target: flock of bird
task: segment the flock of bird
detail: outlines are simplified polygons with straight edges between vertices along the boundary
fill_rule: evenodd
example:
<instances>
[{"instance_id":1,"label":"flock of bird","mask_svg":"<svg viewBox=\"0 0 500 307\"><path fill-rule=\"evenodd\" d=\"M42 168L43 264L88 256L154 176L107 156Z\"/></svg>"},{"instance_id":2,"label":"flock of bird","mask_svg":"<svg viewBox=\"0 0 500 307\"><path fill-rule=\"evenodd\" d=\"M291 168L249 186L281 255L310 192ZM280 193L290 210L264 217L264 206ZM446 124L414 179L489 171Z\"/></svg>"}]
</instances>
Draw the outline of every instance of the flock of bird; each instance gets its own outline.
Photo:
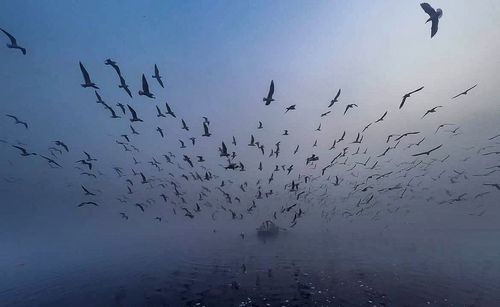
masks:
<instances>
[{"instance_id":1,"label":"flock of bird","mask_svg":"<svg viewBox=\"0 0 500 307\"><path fill-rule=\"evenodd\" d=\"M371 141L386 145L384 152L376 152L367 146L367 129L374 130L392 117L388 110L356 131L343 131L329 144L322 144L315 140L313 145L297 144L289 148L282 148L282 139L292 134L288 128L282 132L265 131L267 140L274 135L275 141L266 141L258 136L260 130L266 130L261 120L254 131L249 131L245 141L239 140L234 136L229 140L217 139L217 134L212 130L209 118L201 116L197 127L191 126L174 112L175 108L167 102L155 103L155 115L133 101L141 96L152 103L157 101L154 93L162 91L166 84L156 64L149 78L144 74L140 77L142 86L135 94L131 90L116 61L107 58L103 63L112 68L119 82L118 88L124 91L130 102L110 105L102 98L100 88L82 62L79 63L83 81L81 85L109 115L112 120L127 124L127 130L117 132L113 145L122 150L130 163L126 165L105 166L99 163L99 153L74 152L71 144L64 140L52 140L46 153L32 152L27 144L11 143L12 149L18 151L23 158L43 158L52 169L71 168L83 179L92 181L91 185L78 184L82 200L74 206L86 210L95 210L104 205L102 194L109 193L119 204L116 215L126 220L154 209L154 221L164 222L170 214L196 220L202 214L214 220L242 220L262 208L268 217L293 227L316 206L324 219L328 221L337 216L344 218L364 216L377 220L387 213L395 213L410 199L441 204L451 204L467 200L475 200L491 193L500 193L500 184L492 180L500 169L500 165L494 165L498 160L500 135L486 137L481 148L469 147L464 150L468 155L462 161L482 159L491 165L473 174L449 168L445 162L452 154L445 154L446 145L433 142L431 138L444 133L449 134L451 140L464 132L458 124L441 123L432 135L422 135L421 131L398 131L387 136L379 136ZM158 121L178 122L179 132L169 131L170 135L190 134L187 138L178 139L178 150L154 153L150 158L137 159L145 151L134 142L138 138L152 138L167 139L166 131ZM361 105L343 102L340 88L317 118L324 120L336 112L345 117L352 116ZM469 182L482 190L474 195L446 189L446 197L429 196L434 185L446 186L460 182ZM122 190L101 191L96 187L107 170L114 173ZM434 9L425 2L421 6L432 22L431 37L436 34L442 11ZM401 96L402 100L394 104L401 110L425 89L423 85ZM263 99L263 109L280 102L275 97L275 83L273 79ZM205 153L198 150L199 137L213 148L214 161L210 164ZM13 124L29 130L29 124L14 114L6 114ZM25 55L27 50L20 46L12 35L0 28L11 41L6 47L18 49ZM439 105L422 112L422 121L446 106ZM475 85L456 95L451 95L451 100L462 99L478 86ZM284 116L298 109L297 103L284 108ZM70 155L74 164L64 164L59 157ZM402 161L395 161L390 155L397 152L397 156L407 157ZM311 133L332 133L321 131L321 123ZM244 160L240 156L241 151L253 158ZM320 154L318 147L325 146L327 154ZM156 125L154 129L147 130L146 123ZM450 126L451 130L441 129Z\"/></svg>"}]
</instances>

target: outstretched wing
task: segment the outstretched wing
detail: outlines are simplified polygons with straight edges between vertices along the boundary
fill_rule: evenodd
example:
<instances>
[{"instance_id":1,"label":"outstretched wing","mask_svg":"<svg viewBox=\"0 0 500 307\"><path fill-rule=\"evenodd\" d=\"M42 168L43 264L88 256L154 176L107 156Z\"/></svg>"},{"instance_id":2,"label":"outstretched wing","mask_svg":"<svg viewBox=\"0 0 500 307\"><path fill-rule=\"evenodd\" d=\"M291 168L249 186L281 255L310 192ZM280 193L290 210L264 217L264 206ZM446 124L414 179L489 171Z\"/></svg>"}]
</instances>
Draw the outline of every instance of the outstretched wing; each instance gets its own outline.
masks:
<instances>
[{"instance_id":1,"label":"outstretched wing","mask_svg":"<svg viewBox=\"0 0 500 307\"><path fill-rule=\"evenodd\" d=\"M434 18L432 19L431 34L431 38L437 33L438 29L439 20L438 18Z\"/></svg>"},{"instance_id":2,"label":"outstretched wing","mask_svg":"<svg viewBox=\"0 0 500 307\"><path fill-rule=\"evenodd\" d=\"M425 12L431 17L435 15L436 13L436 11L427 3L421 3L420 5Z\"/></svg>"},{"instance_id":3,"label":"outstretched wing","mask_svg":"<svg viewBox=\"0 0 500 307\"><path fill-rule=\"evenodd\" d=\"M91 83L90 78L90 77L87 71L81 62L79 62L80 67L82 74L84 78L85 83Z\"/></svg>"},{"instance_id":4,"label":"outstretched wing","mask_svg":"<svg viewBox=\"0 0 500 307\"><path fill-rule=\"evenodd\" d=\"M17 45L16 39L9 33L6 31L0 28L0 29L4 34L8 36L10 40L12 45Z\"/></svg>"},{"instance_id":5,"label":"outstretched wing","mask_svg":"<svg viewBox=\"0 0 500 307\"><path fill-rule=\"evenodd\" d=\"M149 93L149 87L146 79L143 73L142 78L142 86L143 90L145 93Z\"/></svg>"}]
</instances>

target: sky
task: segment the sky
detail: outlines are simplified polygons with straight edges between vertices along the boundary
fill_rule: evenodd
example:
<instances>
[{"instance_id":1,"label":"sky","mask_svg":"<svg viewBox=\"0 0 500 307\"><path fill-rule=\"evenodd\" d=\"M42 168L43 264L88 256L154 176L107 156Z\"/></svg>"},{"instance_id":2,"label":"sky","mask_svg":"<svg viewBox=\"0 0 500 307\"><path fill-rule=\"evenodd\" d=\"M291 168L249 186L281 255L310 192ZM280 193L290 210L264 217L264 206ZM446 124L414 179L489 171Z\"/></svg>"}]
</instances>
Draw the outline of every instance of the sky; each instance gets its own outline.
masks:
<instances>
[{"instance_id":1,"label":"sky","mask_svg":"<svg viewBox=\"0 0 500 307\"><path fill-rule=\"evenodd\" d=\"M389 112L383 124L371 126L363 135L366 139L360 149L369 148L368 156L350 158L349 163L374 158L386 149L386 136L416 130L427 138L421 149L429 149L443 143L444 149L434 157L442 160L448 152L451 156L445 167L430 167L422 181L427 190L416 189L403 205L426 221L430 207L438 211L437 222L454 215L460 221L486 208L488 212L479 223L493 226L499 215L499 209L492 206L497 191L481 186L484 181L499 183L499 172L483 180L471 176L499 162L496 155L481 157L475 151L485 145L499 146L487 139L500 133L498 96L500 60L500 2L486 1L432 1L432 6L444 9L438 33L431 39L427 16L416 1L108 1L3 1L0 5L0 27L14 35L27 52L25 57L16 50L0 47L0 114L12 114L29 123L28 131L5 116L0 122L0 163L2 203L0 210L0 228L9 232L37 231L41 226L53 229L80 226L91 228L121 223L118 212L126 210L131 217L138 215L134 207L117 207L116 196L126 192L124 178L118 178L111 167L120 166L129 174L133 165L131 156L115 143L125 133L130 135L128 115L118 120L110 119L108 112L95 103L94 90L81 88L82 78L78 63L82 62L100 88L99 93L118 113L117 103L131 104L146 121L135 126L142 134L132 141L142 152L132 154L144 163L140 167L148 177L164 178L168 172L159 173L145 164L154 157L159 161L169 150L177 155L177 161L186 168L178 140L197 135L197 147L188 149L188 155L204 154L209 168L221 176L213 188L223 179L239 182L229 189L236 195L239 184L246 180L256 192L255 180L266 180L276 165L294 164L294 173L315 176L339 151L327 151L333 142L347 130L346 140L351 143L363 127ZM370 173L365 170L351 177L345 167L338 166L327 175L345 178L346 186L335 192L320 179L310 185L317 203L303 208L318 220L321 212L332 212L334 206L350 208L359 198L348 201L341 197ZM20 157L18 151L9 145L21 142L30 150L46 153L54 140L63 140L72 150L58 158L64 169L51 169L42 159ZM261 206L248 222L253 226L296 197L281 191L291 178L277 175L274 186L261 188L281 192ZM224 170L217 149L223 141L230 145L232 135L238 140L237 161L243 161L247 169L246 174ZM148 226L157 214L183 225L187 220L161 210L157 192L145 189L137 197L157 200L146 217L130 222ZM83 150L99 159L96 165L103 174L97 181L82 177L73 162L84 157ZM450 190L454 197L467 190L467 206L419 206L427 193L438 201L445 199L443 190ZM75 208L84 198L80 184L102 191L96 199L109 205L96 208ZM118 79L112 68L103 64L107 57L116 60L135 98L131 99L118 86ZM449 180L431 181L443 168L453 177L453 168L470 176L452 187ZM400 149L389 156L396 162L411 161L416 149ZM164 110L165 101L171 105L178 118L156 119L156 104ZM146 76L156 100L138 96L142 74ZM435 128L442 123L456 123L461 134L454 136L447 132L434 135ZM266 159L247 145L251 133L266 146ZM262 101L271 80L275 80L275 101L268 107ZM199 183L183 182L182 186L194 203L198 195ZM423 85L425 90L412 96L402 110L398 110L402 95ZM267 158L267 154L277 141L281 142L282 155L276 162ZM210 119L211 139L202 139L202 115ZM163 90L151 77L156 63L166 83ZM316 169L312 169L303 162L313 153L321 157ZM452 102L449 98L477 83L478 87L465 96ZM340 103L328 110L327 105L341 87ZM381 195L378 205L402 201ZM376 190L397 183L400 179L392 177L385 184L377 184ZM422 120L425 111L437 105L445 106ZM180 131L180 117L186 120L191 132ZM491 192L485 199L471 200L474 195L484 191ZM159 125L165 130L166 138L162 140L154 130ZM354 103L359 106L343 115L345 104ZM252 194L243 199L242 211L251 204ZM265 176L256 169L260 160L266 166ZM397 169L390 161L380 171ZM284 114L285 108L294 104L297 110ZM200 218L209 224L210 215L206 212ZM322 193L332 194L330 199L320 201ZM291 153L298 143L301 149L297 156ZM211 199L215 206L221 199L219 194ZM256 130L259 120L264 123L264 130ZM322 119L319 115L329 110L333 112ZM282 137L284 129L289 130L290 136ZM321 122L322 132L314 131ZM311 147L316 139L319 147Z\"/></svg>"}]
</instances>

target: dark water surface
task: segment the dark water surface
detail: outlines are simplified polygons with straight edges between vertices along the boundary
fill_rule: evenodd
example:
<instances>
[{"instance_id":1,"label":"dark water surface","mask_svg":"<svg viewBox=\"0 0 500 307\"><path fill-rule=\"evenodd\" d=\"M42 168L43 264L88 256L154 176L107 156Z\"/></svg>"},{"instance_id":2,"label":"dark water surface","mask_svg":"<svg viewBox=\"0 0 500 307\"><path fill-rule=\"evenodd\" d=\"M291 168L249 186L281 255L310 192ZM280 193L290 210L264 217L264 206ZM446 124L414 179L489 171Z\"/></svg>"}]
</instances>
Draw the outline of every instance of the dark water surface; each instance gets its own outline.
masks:
<instances>
[{"instance_id":1,"label":"dark water surface","mask_svg":"<svg viewBox=\"0 0 500 307\"><path fill-rule=\"evenodd\" d=\"M221 230L174 228L160 234L119 236L112 233L95 235L87 234L58 234L57 245L37 244L36 235L30 245L23 242L8 242L0 251L0 306L306 306L498 306L500 299L500 231L484 230L453 231L449 230L418 231L408 234L389 229L361 234L357 233L326 231L311 232L289 231L274 239L265 241L248 232L243 240L238 234Z\"/></svg>"}]
</instances>

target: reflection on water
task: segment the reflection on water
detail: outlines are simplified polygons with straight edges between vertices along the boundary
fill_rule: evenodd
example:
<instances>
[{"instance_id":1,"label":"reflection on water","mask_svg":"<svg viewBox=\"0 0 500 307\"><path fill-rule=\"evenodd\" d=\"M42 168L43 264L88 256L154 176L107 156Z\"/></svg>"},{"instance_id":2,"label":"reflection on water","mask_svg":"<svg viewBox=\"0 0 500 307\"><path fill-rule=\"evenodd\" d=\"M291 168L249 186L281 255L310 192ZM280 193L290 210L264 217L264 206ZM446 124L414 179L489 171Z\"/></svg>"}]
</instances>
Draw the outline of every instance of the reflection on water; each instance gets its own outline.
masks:
<instances>
[{"instance_id":1,"label":"reflection on water","mask_svg":"<svg viewBox=\"0 0 500 307\"><path fill-rule=\"evenodd\" d=\"M499 231L446 231L420 232L402 235L389 231L368 234L338 233L327 231L317 233L285 232L275 238L259 239L257 235L247 233L244 239L233 233L191 230L184 229L139 238L131 236L124 240L112 235L92 239L92 248L81 247L85 238L68 239L65 246L40 247L27 251L0 250L1 267L0 296L1 306L185 306L296 306L310 305L327 306L408 306L423 305L446 306L495 306L500 300L500 245L497 241Z\"/></svg>"}]
</instances>

